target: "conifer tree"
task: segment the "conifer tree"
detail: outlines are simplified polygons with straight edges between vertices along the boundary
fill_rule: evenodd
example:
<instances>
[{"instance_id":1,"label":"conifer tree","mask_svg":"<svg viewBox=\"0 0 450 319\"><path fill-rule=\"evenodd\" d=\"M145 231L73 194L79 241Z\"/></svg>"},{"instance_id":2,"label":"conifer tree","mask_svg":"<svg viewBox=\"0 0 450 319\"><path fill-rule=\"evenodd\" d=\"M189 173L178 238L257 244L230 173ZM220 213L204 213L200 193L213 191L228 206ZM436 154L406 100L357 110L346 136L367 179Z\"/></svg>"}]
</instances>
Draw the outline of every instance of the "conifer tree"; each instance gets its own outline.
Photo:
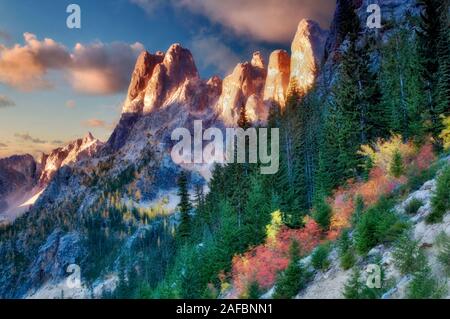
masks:
<instances>
[{"instance_id":1,"label":"conifer tree","mask_svg":"<svg viewBox=\"0 0 450 319\"><path fill-rule=\"evenodd\" d=\"M404 173L404 169L403 158L399 150L398 149L394 152L393 157L391 163L389 173L390 171L391 176L398 178L399 177Z\"/></svg>"},{"instance_id":2,"label":"conifer tree","mask_svg":"<svg viewBox=\"0 0 450 319\"><path fill-rule=\"evenodd\" d=\"M297 241L294 240L291 244L289 252L290 252L290 261L288 266L286 270L282 273L280 275L277 281L274 296L275 299L288 299L292 298L300 292L304 287L306 283L307 276L306 271L300 263L299 245Z\"/></svg>"},{"instance_id":3,"label":"conifer tree","mask_svg":"<svg viewBox=\"0 0 450 319\"><path fill-rule=\"evenodd\" d=\"M358 267L356 265L353 269L352 275L351 276L347 282L344 287L343 294L346 299L359 299L361 295L363 289L363 285L361 282L361 273Z\"/></svg>"},{"instance_id":4,"label":"conifer tree","mask_svg":"<svg viewBox=\"0 0 450 319\"><path fill-rule=\"evenodd\" d=\"M448 18L449 0L422 0L419 4L422 10L421 15L421 24L418 32L420 43L419 47L421 55L421 72L424 90L426 95L427 116L429 132L434 136L437 141L438 147L441 144L438 137L442 129L442 123L440 117L449 110L449 64L450 48L449 43Z\"/></svg>"},{"instance_id":5,"label":"conifer tree","mask_svg":"<svg viewBox=\"0 0 450 319\"><path fill-rule=\"evenodd\" d=\"M326 202L325 198L320 198L322 199L317 200L315 206L314 204L313 216L314 220L318 223L324 232L328 231L328 230L330 226L332 214L332 209L328 203Z\"/></svg>"},{"instance_id":6,"label":"conifer tree","mask_svg":"<svg viewBox=\"0 0 450 319\"><path fill-rule=\"evenodd\" d=\"M183 170L180 174L178 181L178 195L180 198L180 203L178 204L178 208L180 212L181 219L178 228L178 234L179 238L185 239L190 236L191 228L191 221L190 212L192 207L189 195L189 190L187 174Z\"/></svg>"}]
</instances>

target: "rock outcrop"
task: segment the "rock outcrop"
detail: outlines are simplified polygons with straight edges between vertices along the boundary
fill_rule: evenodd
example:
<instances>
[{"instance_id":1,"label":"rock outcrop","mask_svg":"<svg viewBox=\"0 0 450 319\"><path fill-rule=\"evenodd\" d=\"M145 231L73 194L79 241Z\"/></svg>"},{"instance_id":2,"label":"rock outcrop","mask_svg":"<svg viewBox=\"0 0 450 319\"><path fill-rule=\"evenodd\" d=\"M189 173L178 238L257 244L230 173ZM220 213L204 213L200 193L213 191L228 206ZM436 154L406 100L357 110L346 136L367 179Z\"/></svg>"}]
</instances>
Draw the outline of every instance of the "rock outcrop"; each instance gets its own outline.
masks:
<instances>
[{"instance_id":1,"label":"rock outcrop","mask_svg":"<svg viewBox=\"0 0 450 319\"><path fill-rule=\"evenodd\" d=\"M48 184L59 168L66 165L70 165L82 160L93 157L103 145L103 143L97 139L89 132L85 137L74 141L61 148L54 149L49 155L44 154L41 161L41 170L38 183L41 188L46 186Z\"/></svg>"},{"instance_id":2,"label":"rock outcrop","mask_svg":"<svg viewBox=\"0 0 450 319\"><path fill-rule=\"evenodd\" d=\"M297 31L291 47L292 54L291 61L290 86L297 89L302 95L306 94L313 85L320 66L323 55L324 46L326 41L327 32L323 31L317 23L313 21L304 19L299 23Z\"/></svg>"},{"instance_id":3,"label":"rock outcrop","mask_svg":"<svg viewBox=\"0 0 450 319\"><path fill-rule=\"evenodd\" d=\"M28 155L17 155L2 159L0 159L0 213L4 211L8 208L6 197L11 194L19 192L25 192L30 190L35 185L38 174L38 165L32 156L27 154Z\"/></svg>"},{"instance_id":4,"label":"rock outcrop","mask_svg":"<svg viewBox=\"0 0 450 319\"><path fill-rule=\"evenodd\" d=\"M267 73L262 56L259 52L254 52L251 62L241 63L237 65L231 75L227 76L223 81L222 92L215 109L226 125L235 125L239 117L239 111L246 104L247 110L250 120L254 121L258 119L259 111L265 109L262 100ZM264 116L263 114L260 118L261 120ZM251 96L252 100L248 103Z\"/></svg>"},{"instance_id":5,"label":"rock outcrop","mask_svg":"<svg viewBox=\"0 0 450 319\"><path fill-rule=\"evenodd\" d=\"M270 55L268 67L267 77L264 90L264 94L263 98L265 102L272 103L276 103L280 106L284 108L290 80L291 64L290 56L288 52L284 50L276 50Z\"/></svg>"}]
</instances>

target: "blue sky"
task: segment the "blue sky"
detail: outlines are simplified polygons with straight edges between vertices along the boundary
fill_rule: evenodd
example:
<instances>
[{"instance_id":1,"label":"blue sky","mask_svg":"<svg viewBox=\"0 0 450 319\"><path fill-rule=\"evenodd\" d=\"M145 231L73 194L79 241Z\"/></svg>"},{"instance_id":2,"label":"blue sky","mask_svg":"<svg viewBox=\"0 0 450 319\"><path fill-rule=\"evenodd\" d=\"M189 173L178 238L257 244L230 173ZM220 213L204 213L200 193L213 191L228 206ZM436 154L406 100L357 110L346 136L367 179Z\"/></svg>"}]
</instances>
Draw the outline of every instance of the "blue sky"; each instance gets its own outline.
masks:
<instances>
[{"instance_id":1,"label":"blue sky","mask_svg":"<svg viewBox=\"0 0 450 319\"><path fill-rule=\"evenodd\" d=\"M271 50L282 48L288 50L300 18L310 18L319 21L324 29L328 27L334 8L334 0L249 0L245 1L229 0L70 0L0 0L0 157L12 154L29 152L35 155L42 151L47 151L68 141L84 135L89 131L105 141L119 117L121 104L124 99L135 56L144 48L151 52L164 51L173 43L180 43L191 50L202 77L207 78L215 74L223 77L239 62L248 60L253 52L259 50L267 57ZM82 28L78 30L66 28L66 7L71 3L77 3L81 8ZM95 77L100 82L88 82ZM72 63L70 69L65 66L68 62ZM111 82L118 72L117 81Z\"/></svg>"}]
</instances>

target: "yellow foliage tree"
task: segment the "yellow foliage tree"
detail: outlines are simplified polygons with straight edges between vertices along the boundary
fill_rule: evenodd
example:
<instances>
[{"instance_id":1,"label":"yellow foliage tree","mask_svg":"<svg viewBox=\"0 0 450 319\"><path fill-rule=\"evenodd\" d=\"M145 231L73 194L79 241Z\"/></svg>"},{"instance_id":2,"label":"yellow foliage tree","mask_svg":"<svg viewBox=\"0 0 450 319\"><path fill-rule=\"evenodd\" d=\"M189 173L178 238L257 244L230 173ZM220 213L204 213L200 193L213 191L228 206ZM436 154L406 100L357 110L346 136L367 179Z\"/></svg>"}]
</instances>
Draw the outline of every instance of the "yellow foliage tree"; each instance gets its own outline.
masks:
<instances>
[{"instance_id":1,"label":"yellow foliage tree","mask_svg":"<svg viewBox=\"0 0 450 319\"><path fill-rule=\"evenodd\" d=\"M446 116L448 117L443 117L443 120L444 128L439 137L443 140L444 148L445 150L449 151L450 149L450 116Z\"/></svg>"}]
</instances>

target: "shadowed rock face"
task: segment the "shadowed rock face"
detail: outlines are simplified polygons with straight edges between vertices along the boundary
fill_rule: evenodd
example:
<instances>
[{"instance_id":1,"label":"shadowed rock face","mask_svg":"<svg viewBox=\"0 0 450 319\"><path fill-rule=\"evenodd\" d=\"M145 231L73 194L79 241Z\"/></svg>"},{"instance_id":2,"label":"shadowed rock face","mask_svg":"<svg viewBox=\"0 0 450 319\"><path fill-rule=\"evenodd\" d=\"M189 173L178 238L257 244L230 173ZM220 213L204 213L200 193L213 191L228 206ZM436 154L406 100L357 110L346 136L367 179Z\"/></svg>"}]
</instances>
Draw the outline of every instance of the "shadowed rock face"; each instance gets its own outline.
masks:
<instances>
[{"instance_id":1,"label":"shadowed rock face","mask_svg":"<svg viewBox=\"0 0 450 319\"><path fill-rule=\"evenodd\" d=\"M54 149L49 155L44 155L41 161L41 171L38 183L40 187L44 187L48 184L59 168L66 165L74 164L84 159L92 158L100 149L103 145L103 143L97 139L94 138L90 132L84 138L73 141L61 148Z\"/></svg>"},{"instance_id":2,"label":"shadowed rock face","mask_svg":"<svg viewBox=\"0 0 450 319\"><path fill-rule=\"evenodd\" d=\"M36 182L38 171L38 165L31 155L16 155L4 159L0 159L0 212L7 209L7 205L5 199L6 196L15 192L21 191L26 191L32 188Z\"/></svg>"}]
</instances>

